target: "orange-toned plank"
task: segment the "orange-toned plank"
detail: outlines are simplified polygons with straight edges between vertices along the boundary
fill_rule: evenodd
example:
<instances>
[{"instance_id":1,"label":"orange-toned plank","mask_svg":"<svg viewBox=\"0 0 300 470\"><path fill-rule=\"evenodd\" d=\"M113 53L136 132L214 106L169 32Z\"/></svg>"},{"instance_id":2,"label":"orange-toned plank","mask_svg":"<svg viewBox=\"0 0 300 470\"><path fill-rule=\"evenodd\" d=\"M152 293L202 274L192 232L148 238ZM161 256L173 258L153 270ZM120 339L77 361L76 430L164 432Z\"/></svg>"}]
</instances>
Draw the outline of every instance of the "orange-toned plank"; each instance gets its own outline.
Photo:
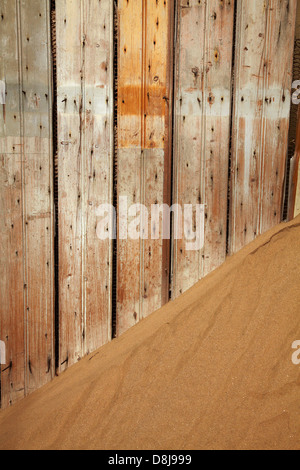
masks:
<instances>
[{"instance_id":1,"label":"orange-toned plank","mask_svg":"<svg viewBox=\"0 0 300 470\"><path fill-rule=\"evenodd\" d=\"M145 150L143 154L144 166L144 203L150 214L152 205L159 204L170 204L171 198L171 178L172 170L171 166L172 128L172 95L173 55L172 51L174 14L172 2L154 1L148 1L146 13L145 60L146 73L145 78L144 103L145 103L144 142ZM158 229L158 240L152 240L151 235L153 224L152 220L152 227L149 223L149 239L143 241L143 266L142 318L158 309L169 301L169 292L170 240L162 240L162 224Z\"/></svg>"},{"instance_id":2,"label":"orange-toned plank","mask_svg":"<svg viewBox=\"0 0 300 470\"><path fill-rule=\"evenodd\" d=\"M296 8L297 1L256 0L252 2L238 1L238 15L235 81L235 104L233 126L233 154L230 239L230 252L235 252L280 221L287 150L287 142L291 96L292 66Z\"/></svg>"},{"instance_id":3,"label":"orange-toned plank","mask_svg":"<svg viewBox=\"0 0 300 470\"><path fill-rule=\"evenodd\" d=\"M142 154L142 136L144 125L144 97L143 88L144 84L143 55L144 29L144 10L142 1L122 0L118 4L118 29L119 33L118 44L118 170L118 217L119 225L123 225L121 213L122 207L121 197L127 197L128 206L142 202L142 179L143 175ZM117 245L117 336L122 333L139 321L141 314L141 252L142 242L138 240L123 239L119 229Z\"/></svg>"},{"instance_id":4,"label":"orange-toned plank","mask_svg":"<svg viewBox=\"0 0 300 470\"><path fill-rule=\"evenodd\" d=\"M128 1L120 0L119 5L119 63L118 86L118 197L127 197L128 208L133 204L144 204L150 212L152 204L170 203L171 142L170 123L170 115L172 107L172 91L170 78L172 67L172 34L173 2L148 0ZM169 240L150 240L151 228L149 223L147 240L123 240L118 237L117 329L119 335L168 301L169 281Z\"/></svg>"},{"instance_id":5,"label":"orange-toned plank","mask_svg":"<svg viewBox=\"0 0 300 470\"><path fill-rule=\"evenodd\" d=\"M56 3L57 33L58 105L58 132L59 208L59 232L60 248L59 252L60 304L60 366L61 370L81 359L87 353L93 351L111 339L111 300L112 241L100 241L96 236L97 218L97 208L100 203L112 203L112 146L113 140L112 123L113 96L112 75L113 3L108 0L97 2L90 0L65 0Z\"/></svg>"},{"instance_id":6,"label":"orange-toned plank","mask_svg":"<svg viewBox=\"0 0 300 470\"><path fill-rule=\"evenodd\" d=\"M181 0L178 5L177 20L175 109L174 160L174 202L181 205L192 204L195 212L196 204L206 204L206 211L204 248L196 251L186 251L186 239L174 240L172 270L172 294L174 298L193 286L199 279L216 268L226 259L227 198L231 105L231 82L233 35L234 2L211 0L204 2Z\"/></svg>"}]
</instances>

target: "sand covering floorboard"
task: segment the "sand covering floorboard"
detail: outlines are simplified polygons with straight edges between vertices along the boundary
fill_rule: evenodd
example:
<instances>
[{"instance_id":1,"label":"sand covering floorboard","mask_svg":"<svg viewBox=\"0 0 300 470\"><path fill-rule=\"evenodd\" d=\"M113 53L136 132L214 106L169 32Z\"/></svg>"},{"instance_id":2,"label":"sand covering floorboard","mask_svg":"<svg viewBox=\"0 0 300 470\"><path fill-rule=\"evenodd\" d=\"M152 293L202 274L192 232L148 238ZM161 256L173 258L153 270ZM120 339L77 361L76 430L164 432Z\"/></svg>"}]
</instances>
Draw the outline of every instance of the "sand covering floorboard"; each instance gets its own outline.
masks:
<instances>
[{"instance_id":1,"label":"sand covering floorboard","mask_svg":"<svg viewBox=\"0 0 300 470\"><path fill-rule=\"evenodd\" d=\"M0 449L165 449L300 449L300 366L292 363L292 343L300 338L300 217L289 224L283 224L258 239L180 298L154 314L117 340L88 357L46 386L10 409L0 413Z\"/></svg>"}]
</instances>

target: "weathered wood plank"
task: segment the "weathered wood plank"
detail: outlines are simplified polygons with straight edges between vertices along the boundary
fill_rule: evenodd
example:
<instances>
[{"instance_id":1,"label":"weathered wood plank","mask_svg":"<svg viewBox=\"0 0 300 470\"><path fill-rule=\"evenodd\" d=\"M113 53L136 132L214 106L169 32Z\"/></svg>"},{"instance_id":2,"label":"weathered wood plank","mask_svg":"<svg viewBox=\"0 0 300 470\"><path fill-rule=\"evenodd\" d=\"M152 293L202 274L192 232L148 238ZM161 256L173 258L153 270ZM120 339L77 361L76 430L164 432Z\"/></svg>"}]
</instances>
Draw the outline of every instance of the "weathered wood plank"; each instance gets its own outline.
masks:
<instances>
[{"instance_id":1,"label":"weathered wood plank","mask_svg":"<svg viewBox=\"0 0 300 470\"><path fill-rule=\"evenodd\" d=\"M298 164L298 176L296 173L295 181L296 191L295 200L294 217L298 216L300 213L300 117L298 120L299 125L297 135L297 155L295 164L295 168L296 170ZM300 5L298 1L297 9L296 30L296 39L300 40ZM298 76L294 78L298 79Z\"/></svg>"},{"instance_id":2,"label":"weathered wood plank","mask_svg":"<svg viewBox=\"0 0 300 470\"><path fill-rule=\"evenodd\" d=\"M0 154L1 161L0 178L1 189L0 193L1 209L0 213L1 235L1 255L0 272L1 278L0 334L1 340L5 342L6 352L6 364L1 366L1 406L4 408L24 397L25 393L25 350L24 331L25 327L24 316L24 290L23 257L24 256L22 235L23 231L22 206L22 176L21 153L13 154Z\"/></svg>"},{"instance_id":3,"label":"weathered wood plank","mask_svg":"<svg viewBox=\"0 0 300 470\"><path fill-rule=\"evenodd\" d=\"M152 204L170 203L171 143L170 116L172 105L172 86L170 77L172 66L172 26L173 4L169 1L121 1L119 3L119 34L118 115L118 197L127 197L128 208L133 204L144 204L150 212ZM161 240L161 227L156 240L151 240L151 227L149 223L147 240L125 240L118 238L117 332L118 336L146 316L162 306L168 300L169 282L169 240Z\"/></svg>"},{"instance_id":4,"label":"weathered wood plank","mask_svg":"<svg viewBox=\"0 0 300 470\"><path fill-rule=\"evenodd\" d=\"M82 117L83 109L81 89L82 45L83 37L80 2L67 0L56 3L57 79L58 136L59 206L58 210L59 224L59 286L60 326L59 330L60 346L60 363L64 363L65 368L83 356L83 341L82 337L83 329L82 284L82 229L83 211L81 199L82 189L81 177L82 171L81 143L82 133Z\"/></svg>"},{"instance_id":5,"label":"weathered wood plank","mask_svg":"<svg viewBox=\"0 0 300 470\"><path fill-rule=\"evenodd\" d=\"M172 114L173 66L173 33L174 13L173 2L153 1L148 1L146 10L145 59L146 74L145 79L145 116L144 127L145 137L143 159L144 157L144 203L150 214L152 205L159 204L171 204L171 182L172 174L171 161L172 139ZM170 240L161 238L163 234L162 225L154 228L155 222L151 221L148 228L149 232L148 240L143 241L143 266L142 319L169 301L170 257ZM152 240L152 231L156 233L158 239Z\"/></svg>"},{"instance_id":6,"label":"weathered wood plank","mask_svg":"<svg viewBox=\"0 0 300 470\"><path fill-rule=\"evenodd\" d=\"M113 89L113 7L112 2L97 2L90 0L86 5L86 20L87 28L85 54L86 119L85 152L85 166L86 182L85 187L86 221L86 258L85 262L86 278L86 324L85 347L86 353L91 352L108 342L111 338L112 310L111 306L112 290L112 240L100 241L96 235L97 220L95 217L97 208L101 204L113 203L113 106L114 102Z\"/></svg>"},{"instance_id":7,"label":"weathered wood plank","mask_svg":"<svg viewBox=\"0 0 300 470\"><path fill-rule=\"evenodd\" d=\"M280 222L287 149L287 141L291 96L292 64L296 9L296 1L271 1L256 0L252 2L238 1L238 16L234 103L232 189L230 235L230 252L234 253L251 241L258 235Z\"/></svg>"},{"instance_id":8,"label":"weathered wood plank","mask_svg":"<svg viewBox=\"0 0 300 470\"><path fill-rule=\"evenodd\" d=\"M295 153L291 161L290 180L289 208L289 214L288 212L289 221L300 214L300 153L300 111L298 108L298 117L296 137Z\"/></svg>"},{"instance_id":9,"label":"weathered wood plank","mask_svg":"<svg viewBox=\"0 0 300 470\"><path fill-rule=\"evenodd\" d=\"M295 140L295 152L291 159L290 172L289 198L288 207L288 220L291 220L300 214L300 110L298 104L298 113L296 104L292 105L296 109L295 114L291 112L291 118L297 120L297 122L291 121L290 128L291 138ZM299 78L298 74L299 72L299 47L300 41L300 4L298 1L297 6L297 14L296 23L295 40L294 63L293 78L296 82Z\"/></svg>"},{"instance_id":10,"label":"weathered wood plank","mask_svg":"<svg viewBox=\"0 0 300 470\"><path fill-rule=\"evenodd\" d=\"M299 163L300 159L300 152L298 155L298 168L297 185L295 203L294 217L297 217L299 214L300 216L300 167Z\"/></svg>"},{"instance_id":11,"label":"weathered wood plank","mask_svg":"<svg viewBox=\"0 0 300 470\"><path fill-rule=\"evenodd\" d=\"M21 3L21 10L22 26L21 31L22 53L22 87L24 119L23 127L24 137L25 170L24 175L25 238L26 250L26 277L27 281L26 298L26 320L27 362L26 393L33 391L50 381L53 377L55 372L54 353L54 312L53 283L54 279L53 258L53 186L52 123L51 109L52 105L52 82L50 38L50 19L49 2L42 0L26 0Z\"/></svg>"},{"instance_id":12,"label":"weathered wood plank","mask_svg":"<svg viewBox=\"0 0 300 470\"><path fill-rule=\"evenodd\" d=\"M112 244L110 240L101 241L96 237L97 217L97 208L100 203L112 203L112 178L113 112L112 55L113 33L113 3L108 0L97 2L90 0L65 0L57 3L56 15L57 19L58 115L58 145L60 254L60 268L59 273L60 287L60 362L62 370L81 359L85 354L94 350L107 342L111 337L111 252Z\"/></svg>"},{"instance_id":13,"label":"weathered wood plank","mask_svg":"<svg viewBox=\"0 0 300 470\"><path fill-rule=\"evenodd\" d=\"M119 225L117 247L117 335L134 325L140 318L141 302L140 296L141 284L140 259L141 241L126 239L127 221L122 219L121 212L124 205L120 197L127 197L128 206L141 202L142 166L141 158L142 146L142 123L144 118L142 114L143 98L142 89L143 77L142 60L143 40L143 12L142 1L122 1L118 3L118 122L117 139L118 147L117 168L118 174L117 178L118 212ZM124 228L124 240L122 232Z\"/></svg>"},{"instance_id":14,"label":"weathered wood plank","mask_svg":"<svg viewBox=\"0 0 300 470\"><path fill-rule=\"evenodd\" d=\"M0 148L1 156L0 191L1 205L0 209L1 253L0 273L1 277L0 336L1 340L5 342L6 352L6 364L1 366L1 406L5 408L25 395L25 383L24 296L23 252L22 183L22 160L20 132L21 115L20 98L20 81L18 57L19 52L18 43L18 27L19 17L17 7L17 3L6 0L1 3L0 57L0 80L4 83L5 91L5 105L0 104Z\"/></svg>"},{"instance_id":15,"label":"weathered wood plank","mask_svg":"<svg viewBox=\"0 0 300 470\"><path fill-rule=\"evenodd\" d=\"M50 53L50 23L49 2L42 0L17 1L13 2L1 1L1 78L4 82L7 93L5 107L2 105L0 145L1 146L1 234L3 239L1 269L1 335L5 337L7 344L7 359L8 363L1 374L1 384L2 406L6 406L48 382L54 376L54 331L53 292L53 235L52 170L51 95L52 91ZM8 226L7 212L11 221Z\"/></svg>"},{"instance_id":16,"label":"weathered wood plank","mask_svg":"<svg viewBox=\"0 0 300 470\"><path fill-rule=\"evenodd\" d=\"M186 239L174 240L172 270L172 297L176 297L191 287L202 277L216 268L226 259L227 199L231 105L231 82L233 35L234 2L230 1L221 2L214 0L204 2L181 0L178 5L177 20L175 107L174 164L174 202L181 205L188 204L206 204L205 239L204 249L190 252L186 250Z\"/></svg>"}]
</instances>

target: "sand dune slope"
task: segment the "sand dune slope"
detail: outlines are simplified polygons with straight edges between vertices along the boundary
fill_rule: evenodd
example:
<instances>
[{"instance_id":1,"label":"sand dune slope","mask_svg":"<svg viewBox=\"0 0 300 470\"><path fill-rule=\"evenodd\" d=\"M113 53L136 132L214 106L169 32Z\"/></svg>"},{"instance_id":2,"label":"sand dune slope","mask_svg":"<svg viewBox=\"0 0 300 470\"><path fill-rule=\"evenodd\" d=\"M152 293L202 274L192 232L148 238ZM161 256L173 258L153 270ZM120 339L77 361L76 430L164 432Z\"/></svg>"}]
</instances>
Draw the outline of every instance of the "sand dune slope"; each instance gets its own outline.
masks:
<instances>
[{"instance_id":1,"label":"sand dune slope","mask_svg":"<svg viewBox=\"0 0 300 470\"><path fill-rule=\"evenodd\" d=\"M292 363L292 344L300 338L300 217L289 224L283 224L257 240L179 299L153 315L116 341L84 360L48 385L7 411L0 413L0 449L189 449L300 449L300 366Z\"/></svg>"}]
</instances>

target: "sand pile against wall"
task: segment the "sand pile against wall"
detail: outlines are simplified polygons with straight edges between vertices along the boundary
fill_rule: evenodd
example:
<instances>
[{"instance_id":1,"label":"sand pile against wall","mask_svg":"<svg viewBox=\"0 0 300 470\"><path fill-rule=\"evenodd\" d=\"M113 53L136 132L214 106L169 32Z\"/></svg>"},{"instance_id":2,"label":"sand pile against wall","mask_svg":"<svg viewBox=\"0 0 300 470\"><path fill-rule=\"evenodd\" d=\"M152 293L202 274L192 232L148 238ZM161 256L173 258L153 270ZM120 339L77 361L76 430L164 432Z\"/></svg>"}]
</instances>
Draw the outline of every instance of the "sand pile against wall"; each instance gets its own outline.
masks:
<instances>
[{"instance_id":1,"label":"sand pile against wall","mask_svg":"<svg viewBox=\"0 0 300 470\"><path fill-rule=\"evenodd\" d=\"M72 368L49 385L0 415L0 448L51 449L195 449L300 449L300 366L292 363L292 344L300 338L300 217L290 224L280 226L257 240L175 302L156 313L120 338Z\"/></svg>"}]
</instances>

